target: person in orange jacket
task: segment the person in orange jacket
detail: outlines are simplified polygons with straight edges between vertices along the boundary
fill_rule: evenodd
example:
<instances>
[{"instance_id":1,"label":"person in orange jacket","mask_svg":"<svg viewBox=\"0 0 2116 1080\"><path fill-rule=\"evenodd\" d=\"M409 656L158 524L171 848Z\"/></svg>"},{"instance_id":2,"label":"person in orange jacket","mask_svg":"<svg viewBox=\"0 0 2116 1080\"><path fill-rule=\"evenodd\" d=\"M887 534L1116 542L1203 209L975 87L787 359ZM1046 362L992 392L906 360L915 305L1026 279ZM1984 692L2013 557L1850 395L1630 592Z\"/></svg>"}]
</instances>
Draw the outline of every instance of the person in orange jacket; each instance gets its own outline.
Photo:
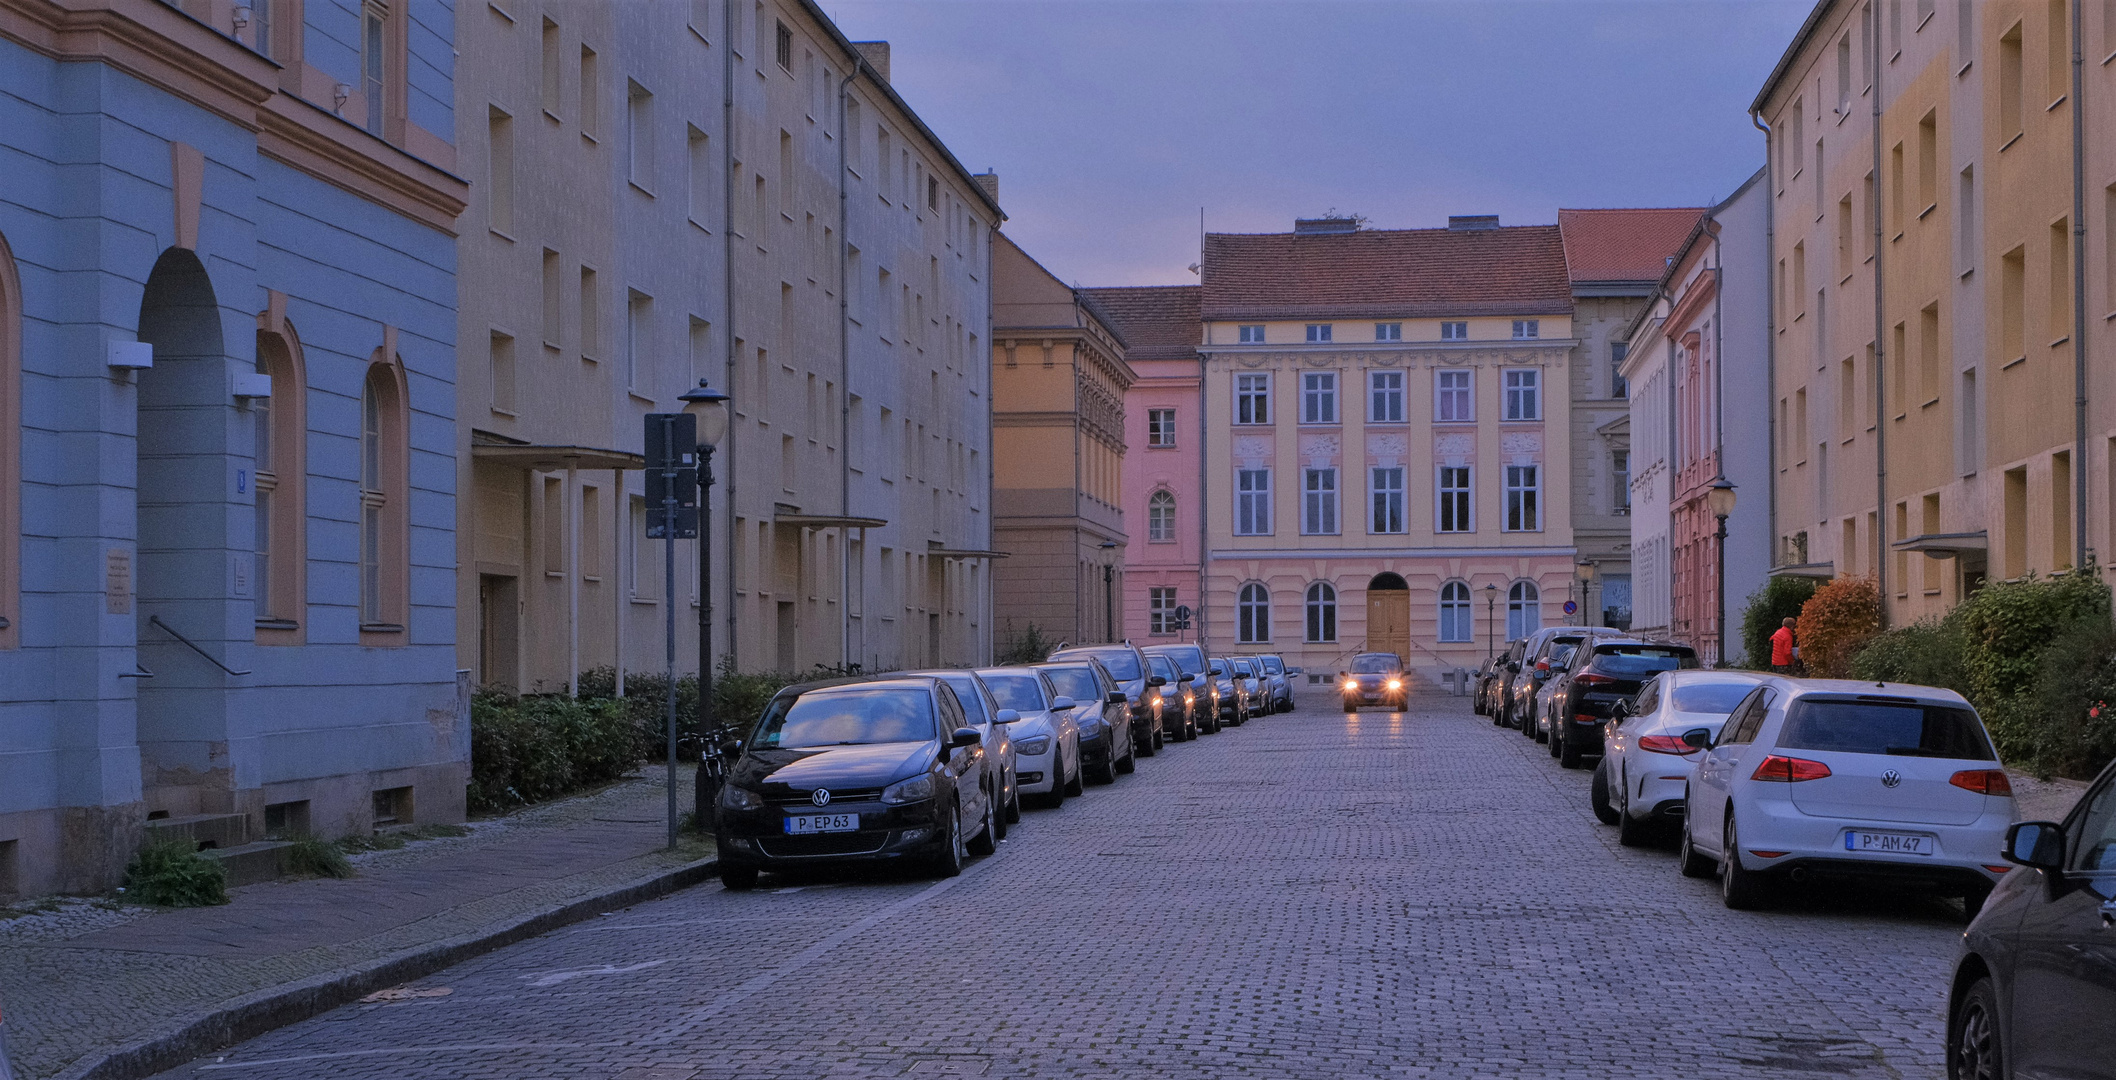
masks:
<instances>
[{"instance_id":1,"label":"person in orange jacket","mask_svg":"<svg viewBox=\"0 0 2116 1080\"><path fill-rule=\"evenodd\" d=\"M1774 672L1789 675L1794 673L1794 667L1798 654L1794 633L1795 619L1788 617L1782 620L1781 628L1774 632L1771 638L1771 667Z\"/></svg>"}]
</instances>

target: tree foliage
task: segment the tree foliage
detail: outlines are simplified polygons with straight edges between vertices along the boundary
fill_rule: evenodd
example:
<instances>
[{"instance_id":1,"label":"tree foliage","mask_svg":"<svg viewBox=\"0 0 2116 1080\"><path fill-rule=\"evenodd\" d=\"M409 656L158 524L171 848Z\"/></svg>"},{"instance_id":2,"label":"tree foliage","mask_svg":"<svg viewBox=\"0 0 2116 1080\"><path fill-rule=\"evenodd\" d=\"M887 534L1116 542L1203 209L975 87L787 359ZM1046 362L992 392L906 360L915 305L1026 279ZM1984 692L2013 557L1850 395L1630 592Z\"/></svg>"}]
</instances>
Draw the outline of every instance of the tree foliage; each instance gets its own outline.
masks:
<instances>
[{"instance_id":1,"label":"tree foliage","mask_svg":"<svg viewBox=\"0 0 2116 1080\"><path fill-rule=\"evenodd\" d=\"M1844 576L1823 585L1802 605L1795 630L1804 668L1810 676L1822 678L1844 678L1852 676L1851 660L1857 651L1880 632L1880 600L1877 580L1872 577Z\"/></svg>"},{"instance_id":2,"label":"tree foliage","mask_svg":"<svg viewBox=\"0 0 2116 1080\"><path fill-rule=\"evenodd\" d=\"M1746 652L1745 662L1748 666L1761 669L1767 666L1770 659L1770 640L1785 618L1798 618L1803 604L1816 593L1817 583L1813 578L1781 576L1767 579L1764 585L1747 598L1742 618L1740 639Z\"/></svg>"}]
</instances>

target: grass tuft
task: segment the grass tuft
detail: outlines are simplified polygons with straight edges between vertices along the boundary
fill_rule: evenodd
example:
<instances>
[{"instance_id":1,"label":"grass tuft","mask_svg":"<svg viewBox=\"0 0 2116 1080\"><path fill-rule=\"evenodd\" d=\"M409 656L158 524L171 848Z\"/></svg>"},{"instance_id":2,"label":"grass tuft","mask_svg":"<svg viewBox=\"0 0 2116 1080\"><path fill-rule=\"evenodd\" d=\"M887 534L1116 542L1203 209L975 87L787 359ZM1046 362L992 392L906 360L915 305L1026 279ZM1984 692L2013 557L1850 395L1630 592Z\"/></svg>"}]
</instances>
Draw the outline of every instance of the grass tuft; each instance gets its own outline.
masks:
<instances>
[{"instance_id":1,"label":"grass tuft","mask_svg":"<svg viewBox=\"0 0 2116 1080\"><path fill-rule=\"evenodd\" d=\"M343 850L338 845L313 837L302 837L295 840L287 853L287 866L290 871L300 875L341 879L353 877L355 873Z\"/></svg>"},{"instance_id":2,"label":"grass tuft","mask_svg":"<svg viewBox=\"0 0 2116 1080\"><path fill-rule=\"evenodd\" d=\"M228 903L224 868L217 862L199 854L188 842L170 841L144 846L127 867L125 879L126 900L166 907L214 906Z\"/></svg>"}]
</instances>

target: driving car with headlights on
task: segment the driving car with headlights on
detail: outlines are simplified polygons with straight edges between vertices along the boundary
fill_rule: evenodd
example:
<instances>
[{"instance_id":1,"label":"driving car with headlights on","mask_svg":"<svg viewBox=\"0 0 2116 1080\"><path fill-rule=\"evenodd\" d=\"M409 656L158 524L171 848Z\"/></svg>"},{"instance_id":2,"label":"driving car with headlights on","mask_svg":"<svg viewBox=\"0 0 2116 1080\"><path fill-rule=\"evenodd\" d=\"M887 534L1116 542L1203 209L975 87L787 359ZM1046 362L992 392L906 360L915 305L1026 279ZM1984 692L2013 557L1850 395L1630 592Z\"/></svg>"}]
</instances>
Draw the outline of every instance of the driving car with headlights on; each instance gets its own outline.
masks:
<instances>
[{"instance_id":1,"label":"driving car with headlights on","mask_svg":"<svg viewBox=\"0 0 2116 1080\"><path fill-rule=\"evenodd\" d=\"M943 877L959 874L969 854L990 854L997 840L998 795L987 787L982 736L969 723L956 692L943 680L926 677L891 677L804 684L784 689L771 700L750 736L732 748L738 753L721 792L716 827L720 878L727 889L753 888L760 871L847 860L920 860Z\"/></svg>"},{"instance_id":2,"label":"driving car with headlights on","mask_svg":"<svg viewBox=\"0 0 2116 1080\"><path fill-rule=\"evenodd\" d=\"M983 737L988 786L1000 794L1001 811L998 822L997 839L1005 839L1008 825L1020 821L1020 806L1016 775L1016 765L1009 729L1014 719L999 720L1000 708L988 689L972 670L950 669L910 672L906 674L941 679L954 689L972 727L977 728Z\"/></svg>"},{"instance_id":3,"label":"driving car with headlights on","mask_svg":"<svg viewBox=\"0 0 2116 1080\"><path fill-rule=\"evenodd\" d=\"M1222 705L1219 683L1212 673L1217 663L1208 659L1200 646L1193 643L1147 646L1140 651L1149 657L1157 655L1167 657L1183 675L1190 676L1191 712L1188 718L1187 735L1179 734L1174 723L1164 718L1164 726L1170 739L1178 740L1195 737L1200 728L1208 724L1217 726Z\"/></svg>"},{"instance_id":4,"label":"driving car with headlights on","mask_svg":"<svg viewBox=\"0 0 2116 1080\"><path fill-rule=\"evenodd\" d=\"M1759 684L1761 676L1735 672L1692 669L1655 673L1631 704L1618 706L1603 731L1604 750L1591 787L1590 803L1600 822L1618 826L1620 844L1637 847L1681 822L1684 789L1695 759L1718 733L1728 714Z\"/></svg>"},{"instance_id":5,"label":"driving car with headlights on","mask_svg":"<svg viewBox=\"0 0 2116 1080\"><path fill-rule=\"evenodd\" d=\"M1383 705L1393 709L1402 709L1407 698L1408 681L1401 658L1393 652L1371 652L1354 655L1346 671L1340 672L1338 678L1340 694L1345 711L1354 712L1366 705Z\"/></svg>"},{"instance_id":6,"label":"driving car with headlights on","mask_svg":"<svg viewBox=\"0 0 2116 1080\"><path fill-rule=\"evenodd\" d=\"M1078 729L1073 717L1076 702L1057 693L1044 674L1028 667L977 668L976 673L1003 710L1013 711L1017 718L1007 726L1014 750L1017 788L1024 799L1057 808L1068 795L1082 794L1083 778Z\"/></svg>"},{"instance_id":7,"label":"driving car with headlights on","mask_svg":"<svg viewBox=\"0 0 2116 1080\"><path fill-rule=\"evenodd\" d=\"M1980 718L1966 700L1951 690L1905 684L1767 677L1738 705L1694 767L1687 790L1680 867L1685 876L1706 877L1717 865L1724 904L1737 910L1766 906L1783 883L1863 878L1961 898L1973 913L2008 868L1999 858L2008 828L2018 817L2011 786Z\"/></svg>"},{"instance_id":8,"label":"driving car with headlights on","mask_svg":"<svg viewBox=\"0 0 2116 1080\"><path fill-rule=\"evenodd\" d=\"M1134 772L1136 764L1134 735L1125 694L1098 662L1091 659L1078 662L1049 662L1030 666L1042 673L1058 694L1075 702L1071 715L1077 727L1081 767L1085 778L1099 784L1114 783L1118 774Z\"/></svg>"},{"instance_id":9,"label":"driving car with headlights on","mask_svg":"<svg viewBox=\"0 0 2116 1080\"><path fill-rule=\"evenodd\" d=\"M1090 658L1100 663L1126 697L1126 715L1133 730L1134 743L1151 738L1151 731L1162 723L1160 696L1151 685L1152 674L1148 671L1143 653L1128 642L1086 646L1060 647L1045 659L1050 662L1081 662ZM1113 709L1110 715L1114 720L1118 713Z\"/></svg>"}]
</instances>

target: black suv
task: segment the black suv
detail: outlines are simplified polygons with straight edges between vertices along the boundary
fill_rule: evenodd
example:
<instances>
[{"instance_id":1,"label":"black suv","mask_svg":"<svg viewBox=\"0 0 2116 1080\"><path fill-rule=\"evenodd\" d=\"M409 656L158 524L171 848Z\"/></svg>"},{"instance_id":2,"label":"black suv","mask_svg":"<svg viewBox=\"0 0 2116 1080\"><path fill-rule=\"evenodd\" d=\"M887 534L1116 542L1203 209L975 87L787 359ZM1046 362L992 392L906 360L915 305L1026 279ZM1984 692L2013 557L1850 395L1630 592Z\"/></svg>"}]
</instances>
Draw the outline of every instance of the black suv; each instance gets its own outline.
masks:
<instances>
[{"instance_id":1,"label":"black suv","mask_svg":"<svg viewBox=\"0 0 2116 1080\"><path fill-rule=\"evenodd\" d=\"M1699 667L1695 650L1688 645L1623 638L1595 638L1582 642L1561 672L1552 673L1549 720L1549 752L1566 768L1579 768L1583 754L1600 754L1604 743L1601 726L1611 717L1619 703L1629 709L1647 682L1660 671Z\"/></svg>"},{"instance_id":2,"label":"black suv","mask_svg":"<svg viewBox=\"0 0 2116 1080\"><path fill-rule=\"evenodd\" d=\"M1156 676L1149 670L1142 652L1127 642L1063 647L1051 653L1047 659L1051 662L1078 662L1090 658L1099 662L1125 695L1134 741L1142 743L1152 740L1154 730L1161 725L1161 695L1154 690Z\"/></svg>"}]
</instances>

